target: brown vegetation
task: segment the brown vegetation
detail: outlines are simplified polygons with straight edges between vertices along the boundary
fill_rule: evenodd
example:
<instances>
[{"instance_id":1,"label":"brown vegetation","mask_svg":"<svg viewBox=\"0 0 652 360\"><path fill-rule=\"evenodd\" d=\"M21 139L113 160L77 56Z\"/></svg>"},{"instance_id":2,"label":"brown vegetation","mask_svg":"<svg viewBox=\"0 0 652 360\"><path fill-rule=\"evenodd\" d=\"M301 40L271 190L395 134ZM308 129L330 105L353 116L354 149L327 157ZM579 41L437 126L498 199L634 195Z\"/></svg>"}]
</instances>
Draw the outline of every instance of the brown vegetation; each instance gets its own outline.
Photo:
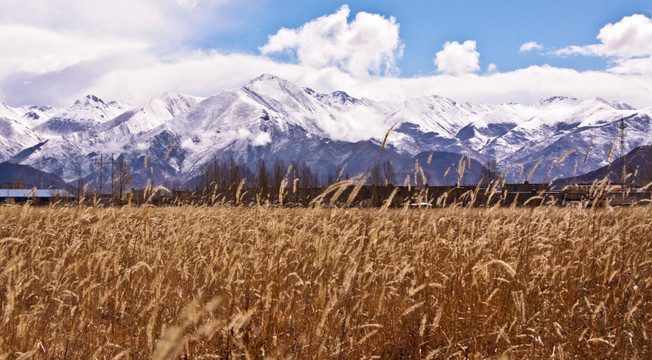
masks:
<instances>
[{"instance_id":1,"label":"brown vegetation","mask_svg":"<svg viewBox=\"0 0 652 360\"><path fill-rule=\"evenodd\" d=\"M449 209L281 209L258 207L95 208L91 207L37 208L27 206L0 209L0 359L30 358L57 359L166 358L391 358L613 358L646 359L652 358L652 212L649 207L593 209L527 208Z\"/></svg>"}]
</instances>

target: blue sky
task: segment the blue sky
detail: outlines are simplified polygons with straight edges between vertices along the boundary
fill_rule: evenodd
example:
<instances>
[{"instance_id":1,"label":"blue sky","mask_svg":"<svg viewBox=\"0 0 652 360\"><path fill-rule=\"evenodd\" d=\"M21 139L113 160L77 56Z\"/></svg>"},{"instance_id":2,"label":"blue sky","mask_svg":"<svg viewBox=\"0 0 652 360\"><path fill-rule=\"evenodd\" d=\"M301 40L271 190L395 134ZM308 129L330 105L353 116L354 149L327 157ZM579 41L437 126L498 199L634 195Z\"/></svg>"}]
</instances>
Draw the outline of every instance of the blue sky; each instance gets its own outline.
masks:
<instances>
[{"instance_id":1,"label":"blue sky","mask_svg":"<svg viewBox=\"0 0 652 360\"><path fill-rule=\"evenodd\" d=\"M333 1L304 0L300 1L266 1L258 7L238 10L240 20L232 25L232 30L212 35L198 41L195 45L207 48L214 47L221 49L254 52L267 41L268 35L276 32L281 27L296 28L311 20L334 12L344 4L349 6L353 15L361 11L380 14L388 18L393 16L400 25L400 34L405 46L403 57L398 62L402 76L412 76L432 73L436 71L432 58L446 41L476 40L481 54L480 60L483 70L491 63L495 63L503 72L529 66L547 64L585 70L591 69L600 70L606 67L606 59L583 57L569 57L565 58L519 53L519 48L524 42L535 41L551 48L560 48L572 45L586 45L595 43L597 33L605 24L619 21L625 16L636 14L652 15L652 1L567 0L531 1L435 1L413 0L408 2L379 0L338 2Z\"/></svg>"},{"instance_id":2,"label":"blue sky","mask_svg":"<svg viewBox=\"0 0 652 360\"><path fill-rule=\"evenodd\" d=\"M12 105L43 104L66 105L87 93L135 103L169 90L207 97L225 88L238 87L265 71L324 92L342 89L354 95L382 100L437 94L460 100L495 103L508 101L531 102L547 96L566 95L584 98L599 96L628 102L641 108L652 104L652 1L608 1L604 0L550 1L393 1L237 0L124 0L102 1L70 0L5 0L0 3L0 100Z\"/></svg>"}]
</instances>

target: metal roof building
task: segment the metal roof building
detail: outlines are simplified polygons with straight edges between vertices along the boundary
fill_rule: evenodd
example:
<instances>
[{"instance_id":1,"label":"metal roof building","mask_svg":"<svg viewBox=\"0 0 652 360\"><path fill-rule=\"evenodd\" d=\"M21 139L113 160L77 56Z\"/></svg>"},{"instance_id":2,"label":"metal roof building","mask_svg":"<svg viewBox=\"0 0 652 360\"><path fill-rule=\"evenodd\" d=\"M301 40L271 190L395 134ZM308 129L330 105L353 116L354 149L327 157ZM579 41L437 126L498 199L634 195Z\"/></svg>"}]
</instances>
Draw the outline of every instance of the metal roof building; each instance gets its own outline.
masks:
<instances>
[{"instance_id":1,"label":"metal roof building","mask_svg":"<svg viewBox=\"0 0 652 360\"><path fill-rule=\"evenodd\" d=\"M36 199L41 202L49 202L55 198L72 200L75 196L68 191L63 189L39 189L35 190L31 189L0 189L0 202L4 202L11 200L18 203L33 199Z\"/></svg>"}]
</instances>

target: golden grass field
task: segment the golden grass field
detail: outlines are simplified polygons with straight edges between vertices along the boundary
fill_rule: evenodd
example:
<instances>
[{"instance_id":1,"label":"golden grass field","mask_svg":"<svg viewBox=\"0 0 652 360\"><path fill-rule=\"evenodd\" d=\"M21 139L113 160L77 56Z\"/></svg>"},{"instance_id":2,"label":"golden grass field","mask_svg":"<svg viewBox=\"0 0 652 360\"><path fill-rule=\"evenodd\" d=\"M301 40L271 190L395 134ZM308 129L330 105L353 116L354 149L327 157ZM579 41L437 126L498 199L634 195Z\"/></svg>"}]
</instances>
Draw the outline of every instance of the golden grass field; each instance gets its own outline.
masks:
<instances>
[{"instance_id":1,"label":"golden grass field","mask_svg":"<svg viewBox=\"0 0 652 360\"><path fill-rule=\"evenodd\" d=\"M651 207L593 209L527 208L387 210L369 209L282 209L263 207L212 208L192 207L145 208L41 207L0 208L0 359L134 359L313 358L462 359L467 358L652 359L652 211Z\"/></svg>"}]
</instances>

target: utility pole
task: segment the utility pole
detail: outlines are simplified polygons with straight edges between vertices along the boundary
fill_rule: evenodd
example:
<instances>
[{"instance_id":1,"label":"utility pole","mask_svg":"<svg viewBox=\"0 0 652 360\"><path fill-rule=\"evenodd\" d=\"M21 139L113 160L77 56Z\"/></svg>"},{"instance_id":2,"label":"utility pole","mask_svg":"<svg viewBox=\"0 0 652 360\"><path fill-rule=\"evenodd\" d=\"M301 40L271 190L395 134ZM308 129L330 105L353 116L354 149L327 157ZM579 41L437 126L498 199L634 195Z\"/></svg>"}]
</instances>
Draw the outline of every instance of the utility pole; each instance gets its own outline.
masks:
<instances>
[{"instance_id":1,"label":"utility pole","mask_svg":"<svg viewBox=\"0 0 652 360\"><path fill-rule=\"evenodd\" d=\"M622 165L622 193L624 198L625 193L626 169L626 163L625 144L626 146L625 139L626 135L625 131L626 129L625 118L621 118L618 128L620 131L620 149Z\"/></svg>"},{"instance_id":2,"label":"utility pole","mask_svg":"<svg viewBox=\"0 0 652 360\"><path fill-rule=\"evenodd\" d=\"M100 190L100 194L103 194L103 155L104 154L100 153Z\"/></svg>"},{"instance_id":3,"label":"utility pole","mask_svg":"<svg viewBox=\"0 0 652 360\"><path fill-rule=\"evenodd\" d=\"M41 189L43 189L43 181L42 164L43 151L41 148L41 154L39 158L39 174L41 178Z\"/></svg>"},{"instance_id":4,"label":"utility pole","mask_svg":"<svg viewBox=\"0 0 652 360\"><path fill-rule=\"evenodd\" d=\"M112 152L111 154L111 197L113 200L114 196L114 156Z\"/></svg>"},{"instance_id":5,"label":"utility pole","mask_svg":"<svg viewBox=\"0 0 652 360\"><path fill-rule=\"evenodd\" d=\"M100 166L99 175L99 190L100 194L103 194L103 155L104 154L100 153L99 166ZM97 162L94 164L98 164Z\"/></svg>"}]
</instances>

